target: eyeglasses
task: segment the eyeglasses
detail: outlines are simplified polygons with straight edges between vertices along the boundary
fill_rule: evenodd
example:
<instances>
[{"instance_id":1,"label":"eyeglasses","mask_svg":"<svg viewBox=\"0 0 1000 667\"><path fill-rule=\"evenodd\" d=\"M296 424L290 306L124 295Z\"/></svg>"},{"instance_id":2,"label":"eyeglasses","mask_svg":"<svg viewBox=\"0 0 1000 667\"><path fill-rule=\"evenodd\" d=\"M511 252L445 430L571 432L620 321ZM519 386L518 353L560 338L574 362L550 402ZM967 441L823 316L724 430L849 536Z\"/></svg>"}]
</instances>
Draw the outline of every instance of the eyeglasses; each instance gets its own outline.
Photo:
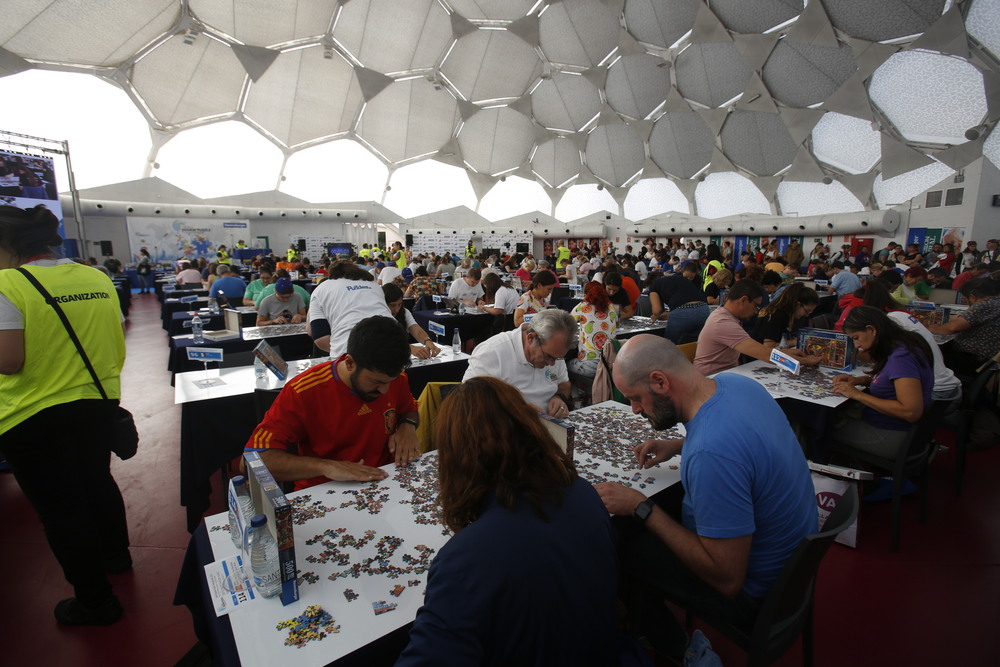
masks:
<instances>
[{"instance_id":1,"label":"eyeglasses","mask_svg":"<svg viewBox=\"0 0 1000 667\"><path fill-rule=\"evenodd\" d=\"M756 313L760 311L762 307L762 300L758 301L750 302L751 304L754 308L754 312Z\"/></svg>"},{"instance_id":2,"label":"eyeglasses","mask_svg":"<svg viewBox=\"0 0 1000 667\"><path fill-rule=\"evenodd\" d=\"M541 351L546 361L554 364L560 357L553 356L546 352L542 346L542 341L536 338L535 343Z\"/></svg>"}]
</instances>

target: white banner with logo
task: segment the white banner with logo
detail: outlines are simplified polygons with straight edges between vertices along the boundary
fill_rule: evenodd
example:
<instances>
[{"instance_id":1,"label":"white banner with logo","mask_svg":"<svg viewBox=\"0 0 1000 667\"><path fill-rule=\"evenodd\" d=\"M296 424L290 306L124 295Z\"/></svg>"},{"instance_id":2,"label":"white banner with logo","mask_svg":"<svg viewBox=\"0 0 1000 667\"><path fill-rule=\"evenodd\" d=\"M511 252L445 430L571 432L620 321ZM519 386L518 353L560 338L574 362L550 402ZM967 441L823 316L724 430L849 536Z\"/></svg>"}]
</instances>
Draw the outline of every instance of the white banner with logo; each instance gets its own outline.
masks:
<instances>
[{"instance_id":1,"label":"white banner with logo","mask_svg":"<svg viewBox=\"0 0 1000 667\"><path fill-rule=\"evenodd\" d=\"M141 248L145 247L154 262L167 261L172 262L182 258L193 259L203 257L209 261L214 261L220 245L225 245L230 252L241 239L251 246L251 235L249 222L245 220L205 219L182 219L158 217L127 217L131 256L136 258Z\"/></svg>"}]
</instances>

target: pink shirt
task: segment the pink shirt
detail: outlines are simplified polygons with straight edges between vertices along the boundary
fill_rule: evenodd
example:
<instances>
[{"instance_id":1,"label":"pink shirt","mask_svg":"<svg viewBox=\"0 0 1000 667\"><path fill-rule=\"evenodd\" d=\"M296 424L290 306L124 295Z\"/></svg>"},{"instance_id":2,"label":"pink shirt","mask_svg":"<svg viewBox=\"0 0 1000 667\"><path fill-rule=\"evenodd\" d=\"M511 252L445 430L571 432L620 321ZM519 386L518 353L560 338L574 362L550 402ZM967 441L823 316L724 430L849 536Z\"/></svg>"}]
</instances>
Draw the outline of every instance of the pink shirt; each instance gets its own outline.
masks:
<instances>
[{"instance_id":1,"label":"pink shirt","mask_svg":"<svg viewBox=\"0 0 1000 667\"><path fill-rule=\"evenodd\" d=\"M201 273L194 269L186 269L177 274L177 282L183 284L201 283Z\"/></svg>"},{"instance_id":2,"label":"pink shirt","mask_svg":"<svg viewBox=\"0 0 1000 667\"><path fill-rule=\"evenodd\" d=\"M698 344L694 365L698 371L707 376L737 366L739 359L739 352L735 350L735 346L750 338L749 334L742 328L740 320L724 307L719 307L711 313L698 337Z\"/></svg>"}]
</instances>

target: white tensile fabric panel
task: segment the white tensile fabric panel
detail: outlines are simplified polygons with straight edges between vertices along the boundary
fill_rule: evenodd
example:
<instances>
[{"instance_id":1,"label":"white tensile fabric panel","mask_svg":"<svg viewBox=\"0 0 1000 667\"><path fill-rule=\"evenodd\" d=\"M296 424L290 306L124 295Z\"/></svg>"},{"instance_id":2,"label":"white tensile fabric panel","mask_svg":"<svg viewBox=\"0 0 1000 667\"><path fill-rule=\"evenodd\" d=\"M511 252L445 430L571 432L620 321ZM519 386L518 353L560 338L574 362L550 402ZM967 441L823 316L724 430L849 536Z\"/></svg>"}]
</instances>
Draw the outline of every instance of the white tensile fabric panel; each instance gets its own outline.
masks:
<instances>
[{"instance_id":1,"label":"white tensile fabric panel","mask_svg":"<svg viewBox=\"0 0 1000 667\"><path fill-rule=\"evenodd\" d=\"M873 185L873 194L880 210L895 205L905 203L910 199L955 173L953 169L939 162L934 163L884 181L880 173L876 178Z\"/></svg>"},{"instance_id":2,"label":"white tensile fabric panel","mask_svg":"<svg viewBox=\"0 0 1000 667\"><path fill-rule=\"evenodd\" d=\"M800 14L804 6L803 0L757 0L750 2L743 0L712 0L711 9L725 26L733 31L746 34L763 32L782 24L794 18Z\"/></svg>"},{"instance_id":3,"label":"white tensile fabric panel","mask_svg":"<svg viewBox=\"0 0 1000 667\"><path fill-rule=\"evenodd\" d=\"M531 159L531 167L535 174L549 187L558 187L579 175L582 165L580 151L577 144L570 139L557 137L538 145Z\"/></svg>"},{"instance_id":4,"label":"white tensile fabric panel","mask_svg":"<svg viewBox=\"0 0 1000 667\"><path fill-rule=\"evenodd\" d=\"M884 41L917 34L923 32L942 15L947 0L880 0L876 3L869 0L827 0L823 6L833 26L853 37L873 41Z\"/></svg>"},{"instance_id":5,"label":"white tensile fabric panel","mask_svg":"<svg viewBox=\"0 0 1000 667\"><path fill-rule=\"evenodd\" d=\"M699 113L679 111L665 114L656 121L649 138L649 149L651 158L664 172L679 178L691 178L708 164L712 159L714 144L713 134Z\"/></svg>"},{"instance_id":6,"label":"white tensile fabric panel","mask_svg":"<svg viewBox=\"0 0 1000 667\"><path fill-rule=\"evenodd\" d=\"M30 100L32 104L6 104L3 110L4 129L17 128L20 133L44 137L58 137L69 142L77 188L84 189L141 179L144 164L148 158L150 130L146 120L121 88L97 77L85 74L43 70L28 70L21 73L0 78L0 100ZM84 100L100 112L94 114L66 113L66 104L68 100ZM62 160L55 160L57 185L63 186L68 182Z\"/></svg>"},{"instance_id":7,"label":"white tensile fabric panel","mask_svg":"<svg viewBox=\"0 0 1000 667\"><path fill-rule=\"evenodd\" d=\"M391 162L397 162L427 154L437 150L450 139L459 121L458 105L454 97L443 87L435 85L421 78L393 83L380 93L367 104L356 129L357 134Z\"/></svg>"},{"instance_id":8,"label":"white tensile fabric panel","mask_svg":"<svg viewBox=\"0 0 1000 667\"><path fill-rule=\"evenodd\" d=\"M646 158L642 139L632 127L622 122L597 127L589 135L585 152L587 165L594 174L614 187L621 187L634 178L644 167Z\"/></svg>"},{"instance_id":9,"label":"white tensile fabric panel","mask_svg":"<svg viewBox=\"0 0 1000 667\"><path fill-rule=\"evenodd\" d=\"M229 47L211 39L201 38L188 45L179 34L163 43L136 64L132 73L132 83L158 122L165 126L170 126L204 117L236 111L247 73Z\"/></svg>"},{"instance_id":10,"label":"white tensile fabric panel","mask_svg":"<svg viewBox=\"0 0 1000 667\"><path fill-rule=\"evenodd\" d=\"M272 191L277 183L283 156L278 148L246 124L234 120L190 129L176 135L160 149L157 159L161 167L153 174L203 199L233 195L245 192ZM219 173L227 173L233 180L216 178Z\"/></svg>"},{"instance_id":11,"label":"white tensile fabric panel","mask_svg":"<svg viewBox=\"0 0 1000 667\"><path fill-rule=\"evenodd\" d=\"M597 0L573 0L569 2L560 2L550 5L542 15L540 21L540 45L547 58L552 62L583 67L594 67L601 63L618 45L621 30L618 16L609 7Z\"/></svg>"},{"instance_id":12,"label":"white tensile fabric panel","mask_svg":"<svg viewBox=\"0 0 1000 667\"><path fill-rule=\"evenodd\" d=\"M657 215L673 211L686 214L690 212L690 203L673 182L665 178L650 178L640 180L631 187L624 203L624 216L630 220L639 221Z\"/></svg>"},{"instance_id":13,"label":"white tensile fabric panel","mask_svg":"<svg viewBox=\"0 0 1000 667\"><path fill-rule=\"evenodd\" d=\"M103 0L99 2L81 2L77 0L52 0L48 2L3 2L0 24L0 46L24 58L56 62L103 66L119 66L142 47L171 28L180 17L180 8L176 0Z\"/></svg>"},{"instance_id":14,"label":"white tensile fabric panel","mask_svg":"<svg viewBox=\"0 0 1000 667\"><path fill-rule=\"evenodd\" d=\"M987 112L982 73L970 64L956 58L920 51L907 51L895 54L876 70L870 81L869 92L871 98L907 140L922 142L956 144L965 143L964 132L981 123Z\"/></svg>"},{"instance_id":15,"label":"white tensile fabric panel","mask_svg":"<svg viewBox=\"0 0 1000 667\"><path fill-rule=\"evenodd\" d=\"M532 115L544 127L554 130L569 132L580 131L600 113L602 105L599 91L590 81L582 76L563 73L556 73L551 77L540 82L530 95Z\"/></svg>"},{"instance_id":16,"label":"white tensile fabric panel","mask_svg":"<svg viewBox=\"0 0 1000 667\"><path fill-rule=\"evenodd\" d=\"M554 217L563 222L575 221L581 218L606 211L614 214L618 213L618 205L610 193L605 189L599 189L598 184L582 184L569 187L556 207Z\"/></svg>"},{"instance_id":17,"label":"white tensile fabric panel","mask_svg":"<svg viewBox=\"0 0 1000 667\"><path fill-rule=\"evenodd\" d=\"M859 174L869 171L879 161L881 154L880 134L868 121L828 111L812 130L812 144L813 152L817 159L839 170L854 174Z\"/></svg>"},{"instance_id":18,"label":"white tensile fabric panel","mask_svg":"<svg viewBox=\"0 0 1000 667\"><path fill-rule=\"evenodd\" d=\"M340 201L381 201L388 178L388 167L362 145L352 139L340 139L297 151L289 156L282 174L286 179L279 184L281 191L309 202Z\"/></svg>"},{"instance_id":19,"label":"white tensile fabric panel","mask_svg":"<svg viewBox=\"0 0 1000 667\"><path fill-rule=\"evenodd\" d=\"M453 39L450 19L437 0L409 0L403 3L396 0L353 0L344 5L334 30L334 38L367 68L386 73L433 67Z\"/></svg>"},{"instance_id":20,"label":"white tensile fabric panel","mask_svg":"<svg viewBox=\"0 0 1000 667\"><path fill-rule=\"evenodd\" d=\"M251 86L245 109L246 115L289 146L345 132L351 129L362 101L361 92L352 67L339 57L325 59L321 47L313 47L282 53L258 82Z\"/></svg>"},{"instance_id":21,"label":"white tensile fabric panel","mask_svg":"<svg viewBox=\"0 0 1000 667\"><path fill-rule=\"evenodd\" d=\"M325 34L328 30L337 6L327 0L288 0L278 3L271 0L242 0L233 3L221 2L217 0L189 0L191 11L201 21L218 29L245 44L255 46L268 46Z\"/></svg>"},{"instance_id":22,"label":"white tensile fabric panel","mask_svg":"<svg viewBox=\"0 0 1000 667\"><path fill-rule=\"evenodd\" d=\"M514 176L507 176L505 181L500 181L481 199L478 214L493 222L536 211L548 214L552 207L552 201L541 185L537 182Z\"/></svg>"},{"instance_id":23,"label":"white tensile fabric panel","mask_svg":"<svg viewBox=\"0 0 1000 667\"><path fill-rule=\"evenodd\" d=\"M605 88L608 103L617 112L630 118L639 120L644 119L664 102L671 85L669 70L664 60L648 54L636 54L622 57L609 68Z\"/></svg>"},{"instance_id":24,"label":"white tensile fabric panel","mask_svg":"<svg viewBox=\"0 0 1000 667\"><path fill-rule=\"evenodd\" d=\"M448 0L448 3L455 12L468 19L481 19L508 20L512 21L525 16L534 5L536 0Z\"/></svg>"},{"instance_id":25,"label":"white tensile fabric panel","mask_svg":"<svg viewBox=\"0 0 1000 667\"><path fill-rule=\"evenodd\" d=\"M769 176L774 175L791 164L797 151L797 147L792 140L781 117L777 114L764 112L737 110L728 116L720 134L723 152L735 164L758 176Z\"/></svg>"},{"instance_id":26,"label":"white tensile fabric panel","mask_svg":"<svg viewBox=\"0 0 1000 667\"><path fill-rule=\"evenodd\" d=\"M712 219L745 213L771 214L771 206L762 192L747 178L735 172L722 172L708 175L698 187L695 194L697 215Z\"/></svg>"},{"instance_id":27,"label":"white tensile fabric panel","mask_svg":"<svg viewBox=\"0 0 1000 667\"><path fill-rule=\"evenodd\" d=\"M477 199L465 170L433 160L424 160L398 169L391 176L389 183L392 189L385 196L383 205L402 217L407 218L466 205L471 211L476 209Z\"/></svg>"},{"instance_id":28,"label":"white tensile fabric panel","mask_svg":"<svg viewBox=\"0 0 1000 667\"><path fill-rule=\"evenodd\" d=\"M1000 60L1000 4L994 0L974 0L968 12L966 19L966 26L967 32L988 50L996 59Z\"/></svg>"},{"instance_id":29,"label":"white tensile fabric panel","mask_svg":"<svg viewBox=\"0 0 1000 667\"><path fill-rule=\"evenodd\" d=\"M788 106L805 107L823 102L853 74L857 68L851 47L844 43L838 48L802 44L783 39L775 47L762 70L763 80L773 97Z\"/></svg>"},{"instance_id":30,"label":"white tensile fabric panel","mask_svg":"<svg viewBox=\"0 0 1000 667\"><path fill-rule=\"evenodd\" d=\"M637 40L663 48L670 48L693 27L696 15L701 4L698 0L626 0L624 8L625 23L628 30Z\"/></svg>"},{"instance_id":31,"label":"white tensile fabric panel","mask_svg":"<svg viewBox=\"0 0 1000 667\"><path fill-rule=\"evenodd\" d=\"M503 31L481 29L460 38L442 66L441 71L465 98L473 102L501 99L511 99L521 97L542 72L542 64L534 49L513 34Z\"/></svg>"},{"instance_id":32,"label":"white tensile fabric panel","mask_svg":"<svg viewBox=\"0 0 1000 667\"><path fill-rule=\"evenodd\" d=\"M685 97L708 107L716 108L731 100L742 92L750 79L751 71L733 43L703 43L690 45L676 59L676 78L678 91Z\"/></svg>"},{"instance_id":33,"label":"white tensile fabric panel","mask_svg":"<svg viewBox=\"0 0 1000 667\"><path fill-rule=\"evenodd\" d=\"M863 211L866 207L842 184L835 181L831 184L804 182L784 181L778 186L776 197L783 215L796 214L800 217L836 213Z\"/></svg>"},{"instance_id":34,"label":"white tensile fabric panel","mask_svg":"<svg viewBox=\"0 0 1000 667\"><path fill-rule=\"evenodd\" d=\"M518 167L527 159L534 140L533 126L527 117L508 107L481 110L468 119L459 133L458 140L463 159L478 172L493 175Z\"/></svg>"}]
</instances>

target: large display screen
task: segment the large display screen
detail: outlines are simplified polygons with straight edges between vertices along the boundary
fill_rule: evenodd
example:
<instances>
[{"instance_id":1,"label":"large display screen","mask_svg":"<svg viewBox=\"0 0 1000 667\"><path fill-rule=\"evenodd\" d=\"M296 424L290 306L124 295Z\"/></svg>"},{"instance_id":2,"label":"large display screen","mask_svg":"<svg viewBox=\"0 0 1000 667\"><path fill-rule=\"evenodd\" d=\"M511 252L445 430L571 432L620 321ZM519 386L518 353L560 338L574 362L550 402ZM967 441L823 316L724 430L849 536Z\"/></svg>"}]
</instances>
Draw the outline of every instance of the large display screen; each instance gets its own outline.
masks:
<instances>
[{"instance_id":1,"label":"large display screen","mask_svg":"<svg viewBox=\"0 0 1000 667\"><path fill-rule=\"evenodd\" d=\"M0 204L28 208L43 204L60 219L59 233L65 239L62 211L58 196L53 158L0 150Z\"/></svg>"}]
</instances>

